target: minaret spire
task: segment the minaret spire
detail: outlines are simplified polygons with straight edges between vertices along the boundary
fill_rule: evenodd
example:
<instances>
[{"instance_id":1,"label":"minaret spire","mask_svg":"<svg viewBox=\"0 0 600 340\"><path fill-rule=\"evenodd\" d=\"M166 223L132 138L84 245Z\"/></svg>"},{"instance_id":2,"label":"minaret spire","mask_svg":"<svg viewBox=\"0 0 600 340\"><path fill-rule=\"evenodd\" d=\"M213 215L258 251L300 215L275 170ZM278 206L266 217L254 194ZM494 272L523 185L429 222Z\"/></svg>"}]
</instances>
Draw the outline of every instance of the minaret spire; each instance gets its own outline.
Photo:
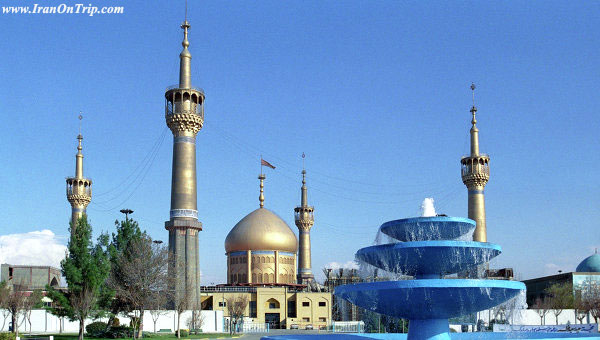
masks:
<instances>
[{"instance_id":1,"label":"minaret spire","mask_svg":"<svg viewBox=\"0 0 600 340\"><path fill-rule=\"evenodd\" d=\"M188 31L191 26L187 19L187 2L184 21L181 25L183 32L182 50L179 56L180 61L179 84L168 87L165 93L165 115L166 123L173 135L173 151L171 195L170 220L165 222L165 227L169 232L169 251L176 260L169 262L169 275L177 279L169 289L174 290L176 294L185 294L189 308L199 308L200 291L199 246L198 234L202 229L202 224L198 219L196 167L196 135L202 129L204 121L204 102L205 96L202 90L192 86L191 77L191 54L189 50Z\"/></svg>"},{"instance_id":2,"label":"minaret spire","mask_svg":"<svg viewBox=\"0 0 600 340\"><path fill-rule=\"evenodd\" d=\"M302 154L303 164L302 176L301 199L301 205L302 207L306 207L308 206L307 197L306 176L306 171L304 165L305 154L304 153Z\"/></svg>"},{"instance_id":3,"label":"minaret spire","mask_svg":"<svg viewBox=\"0 0 600 340\"><path fill-rule=\"evenodd\" d=\"M295 223L299 231L299 242L298 269L297 280L299 284L309 284L314 278L311 266L311 250L310 231L314 223L314 207L308 205L307 197L306 176L306 172L304 165L305 153L302 154L303 164L302 176L301 199L301 204L294 209L295 215Z\"/></svg>"},{"instance_id":4,"label":"minaret spire","mask_svg":"<svg viewBox=\"0 0 600 340\"><path fill-rule=\"evenodd\" d=\"M480 242L487 242L486 216L485 211L484 188L489 179L489 155L479 153L479 131L476 125L477 121L476 116L477 109L475 105L475 84L472 83L470 87L472 91L473 104L470 110L472 116L470 134L471 145L470 146L470 155L461 158L461 174L463 183L467 186L468 192L468 217L476 221L476 228L473 235L473 240Z\"/></svg>"},{"instance_id":5,"label":"minaret spire","mask_svg":"<svg viewBox=\"0 0 600 340\"><path fill-rule=\"evenodd\" d=\"M477 109L475 105L475 90L476 86L472 83L470 87L472 91L473 103L472 107L470 111L472 115L472 120L471 122L472 126L470 131L471 139L471 156L479 156L479 139L478 135L479 131L476 125L477 121L476 116Z\"/></svg>"},{"instance_id":6,"label":"minaret spire","mask_svg":"<svg viewBox=\"0 0 600 340\"><path fill-rule=\"evenodd\" d=\"M72 231L76 226L77 220L85 214L87 205L91 202L91 198L92 194L91 189L92 181L84 177L83 172L83 162L82 143L83 137L81 133L81 122L83 117L80 111L79 120L79 133L77 137L78 143L76 156L75 173L75 177L67 177L66 182L67 186L66 190L67 198L72 207L72 217L71 215Z\"/></svg>"},{"instance_id":7,"label":"minaret spire","mask_svg":"<svg viewBox=\"0 0 600 340\"><path fill-rule=\"evenodd\" d=\"M187 20L187 3L186 6L186 18L180 27L184 30L184 37L182 43L183 49L180 55L180 65L179 88L191 88L191 60L192 56L188 49L189 45L188 36L188 30L191 26Z\"/></svg>"}]
</instances>

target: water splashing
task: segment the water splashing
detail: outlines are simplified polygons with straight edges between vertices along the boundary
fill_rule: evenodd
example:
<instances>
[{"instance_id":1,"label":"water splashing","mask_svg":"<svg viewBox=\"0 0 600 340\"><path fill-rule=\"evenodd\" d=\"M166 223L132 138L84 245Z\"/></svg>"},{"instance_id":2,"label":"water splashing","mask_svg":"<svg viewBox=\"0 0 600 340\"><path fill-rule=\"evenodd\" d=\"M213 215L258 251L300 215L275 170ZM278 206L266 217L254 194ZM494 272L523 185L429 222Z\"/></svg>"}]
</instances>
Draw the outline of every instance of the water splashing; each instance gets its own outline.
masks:
<instances>
[{"instance_id":1,"label":"water splashing","mask_svg":"<svg viewBox=\"0 0 600 340\"><path fill-rule=\"evenodd\" d=\"M432 198L425 198L422 203L421 206L421 217L433 217L437 215L435 210L434 203L434 199Z\"/></svg>"}]
</instances>

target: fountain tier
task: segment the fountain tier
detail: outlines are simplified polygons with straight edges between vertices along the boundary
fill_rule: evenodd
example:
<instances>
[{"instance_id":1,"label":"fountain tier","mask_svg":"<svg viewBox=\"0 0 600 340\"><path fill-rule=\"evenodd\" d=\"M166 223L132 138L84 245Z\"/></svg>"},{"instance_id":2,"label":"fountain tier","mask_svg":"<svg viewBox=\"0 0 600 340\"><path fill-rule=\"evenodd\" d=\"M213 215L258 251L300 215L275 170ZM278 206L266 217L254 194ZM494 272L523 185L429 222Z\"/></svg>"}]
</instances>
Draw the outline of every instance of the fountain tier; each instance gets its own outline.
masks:
<instances>
[{"instance_id":1,"label":"fountain tier","mask_svg":"<svg viewBox=\"0 0 600 340\"><path fill-rule=\"evenodd\" d=\"M439 278L444 275L462 272L477 265L489 262L494 257L501 253L500 246L488 243L457 241L416 241L387 244L368 247L360 249L356 254L356 258L374 266L391 272L414 276L418 278Z\"/></svg>"}]
</instances>

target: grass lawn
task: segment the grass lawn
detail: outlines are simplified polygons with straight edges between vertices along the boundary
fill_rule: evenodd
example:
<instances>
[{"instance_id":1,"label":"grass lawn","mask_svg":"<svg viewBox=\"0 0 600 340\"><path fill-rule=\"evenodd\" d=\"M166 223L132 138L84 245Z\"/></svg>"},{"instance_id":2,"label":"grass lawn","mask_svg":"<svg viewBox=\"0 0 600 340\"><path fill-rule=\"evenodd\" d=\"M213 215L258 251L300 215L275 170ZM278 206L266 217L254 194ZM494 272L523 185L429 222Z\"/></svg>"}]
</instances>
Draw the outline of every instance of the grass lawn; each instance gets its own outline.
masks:
<instances>
[{"instance_id":1,"label":"grass lawn","mask_svg":"<svg viewBox=\"0 0 600 340\"><path fill-rule=\"evenodd\" d=\"M34 335L30 336L25 334L21 335L21 339L32 337L32 338L47 337L53 335L55 340L74 340L78 338L78 335L74 333L64 333L62 334L54 334ZM230 338L229 333L199 333L201 334L191 335L187 337L181 337L181 339L194 339L213 338L211 339L220 338ZM164 340L177 339L176 335L172 334L157 334L149 333L150 336L146 336L141 339L149 339ZM100 338L96 338L88 337L84 336L84 339L97 340L119 340L119 339ZM133 338L123 338L121 340L130 340Z\"/></svg>"}]
</instances>

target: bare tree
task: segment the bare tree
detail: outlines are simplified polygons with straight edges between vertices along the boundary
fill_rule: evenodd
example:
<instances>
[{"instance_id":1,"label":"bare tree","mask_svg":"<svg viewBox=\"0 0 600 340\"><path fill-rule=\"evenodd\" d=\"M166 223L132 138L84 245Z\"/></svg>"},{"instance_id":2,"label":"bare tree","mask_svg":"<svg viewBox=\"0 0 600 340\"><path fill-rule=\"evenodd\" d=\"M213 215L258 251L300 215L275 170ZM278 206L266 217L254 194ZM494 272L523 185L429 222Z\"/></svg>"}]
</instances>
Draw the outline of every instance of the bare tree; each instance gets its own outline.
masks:
<instances>
[{"instance_id":1,"label":"bare tree","mask_svg":"<svg viewBox=\"0 0 600 340\"><path fill-rule=\"evenodd\" d=\"M194 309L192 313L192 316L187 319L187 325L190 330L190 331L195 330L201 330L204 324L204 315L202 315L201 310L195 309Z\"/></svg>"},{"instance_id":2,"label":"bare tree","mask_svg":"<svg viewBox=\"0 0 600 340\"><path fill-rule=\"evenodd\" d=\"M534 304L531 308L536 309L537 314L540 318L540 325L544 325L545 323L545 318L546 314L550 311L550 307L548 302L546 299L538 298L537 298Z\"/></svg>"},{"instance_id":3,"label":"bare tree","mask_svg":"<svg viewBox=\"0 0 600 340\"><path fill-rule=\"evenodd\" d=\"M583 321L588 314L589 312L589 305L585 299L584 299L582 290L580 289L579 289L575 291L574 303L575 313L577 320L579 320L580 324L583 324Z\"/></svg>"},{"instance_id":4,"label":"bare tree","mask_svg":"<svg viewBox=\"0 0 600 340\"><path fill-rule=\"evenodd\" d=\"M237 296L226 299L226 304L227 304L226 308L230 317L230 323L233 323L230 326L230 334L234 333L236 327L243 317L249 302L249 298L247 294L237 295Z\"/></svg>"},{"instance_id":5,"label":"bare tree","mask_svg":"<svg viewBox=\"0 0 600 340\"><path fill-rule=\"evenodd\" d=\"M547 293L550 300L550 304L552 311L555 316L556 323L558 326L558 316L562 313L563 309L568 309L573 307L574 298L573 295L573 286L570 284L555 284L546 289L546 293Z\"/></svg>"},{"instance_id":6,"label":"bare tree","mask_svg":"<svg viewBox=\"0 0 600 340\"><path fill-rule=\"evenodd\" d=\"M23 284L13 284L12 287L9 285L4 285L1 287L2 291L0 294L2 297L2 307L9 311L11 316L12 330L18 338L19 332L18 318L20 313L24 310L25 306L25 302L27 299L27 294L25 291L26 286Z\"/></svg>"},{"instance_id":7,"label":"bare tree","mask_svg":"<svg viewBox=\"0 0 600 340\"><path fill-rule=\"evenodd\" d=\"M168 314L169 312L165 307L167 303L167 294L163 291L158 291L153 294L153 299L152 303L148 306L151 317L153 321L154 329L154 333L156 333L157 322L160 316Z\"/></svg>"},{"instance_id":8,"label":"bare tree","mask_svg":"<svg viewBox=\"0 0 600 340\"><path fill-rule=\"evenodd\" d=\"M4 330L4 326L6 325L6 321L11 314L10 313L5 307L6 305L5 303L8 297L8 295L10 292L9 288L8 290L6 281L2 281L1 283L0 281L0 308L2 308L3 322L2 327L0 330Z\"/></svg>"},{"instance_id":9,"label":"bare tree","mask_svg":"<svg viewBox=\"0 0 600 340\"><path fill-rule=\"evenodd\" d=\"M42 299L42 294L41 290L35 290L26 297L23 303L23 314L25 318L29 324L29 333L31 334L32 327L31 320L31 313L33 309L37 307L41 307Z\"/></svg>"},{"instance_id":10,"label":"bare tree","mask_svg":"<svg viewBox=\"0 0 600 340\"><path fill-rule=\"evenodd\" d=\"M117 297L126 302L130 310L134 312L134 319L138 318L139 322L132 323L134 330L134 337L141 337L141 333L143 328L143 316L145 310L154 304L157 293L166 291L167 285L168 254L166 248L154 243L148 236L144 235L139 239L133 240L129 246L113 267L109 283L114 290Z\"/></svg>"},{"instance_id":11,"label":"bare tree","mask_svg":"<svg viewBox=\"0 0 600 340\"><path fill-rule=\"evenodd\" d=\"M582 295L583 303L594 319L594 323L598 323L600 319L600 285L590 282L584 286L582 291Z\"/></svg>"},{"instance_id":12,"label":"bare tree","mask_svg":"<svg viewBox=\"0 0 600 340\"><path fill-rule=\"evenodd\" d=\"M191 301L192 293L186 282L182 282L178 277L181 273L185 273L185 265L183 261L178 261L175 254L169 253L169 260L171 264L170 269L173 272L169 272L168 279L168 298L170 306L174 309L177 315L177 321L176 330L177 338L181 337L180 326L181 328L181 315L187 310L194 308L195 304Z\"/></svg>"}]
</instances>

